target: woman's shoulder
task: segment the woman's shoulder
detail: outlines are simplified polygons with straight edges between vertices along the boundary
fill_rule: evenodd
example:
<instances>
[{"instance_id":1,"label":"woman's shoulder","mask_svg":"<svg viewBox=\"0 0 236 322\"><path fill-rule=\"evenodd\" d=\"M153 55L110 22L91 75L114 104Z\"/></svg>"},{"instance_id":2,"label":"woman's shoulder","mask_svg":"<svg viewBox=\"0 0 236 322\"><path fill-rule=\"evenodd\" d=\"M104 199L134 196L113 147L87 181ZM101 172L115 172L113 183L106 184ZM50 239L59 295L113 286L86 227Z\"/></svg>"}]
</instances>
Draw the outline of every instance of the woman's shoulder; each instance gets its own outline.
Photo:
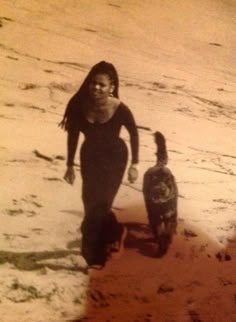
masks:
<instances>
[{"instance_id":1,"label":"woman's shoulder","mask_svg":"<svg viewBox=\"0 0 236 322\"><path fill-rule=\"evenodd\" d=\"M117 106L118 111L122 114L124 113L125 114L130 113L130 110L127 104L122 101L119 101L118 108Z\"/></svg>"},{"instance_id":2,"label":"woman's shoulder","mask_svg":"<svg viewBox=\"0 0 236 322\"><path fill-rule=\"evenodd\" d=\"M115 115L119 114L117 115L123 115L123 113L124 113L128 110L128 106L121 101L120 100L119 98L113 97L110 100L110 108L113 112L111 113Z\"/></svg>"},{"instance_id":3,"label":"woman's shoulder","mask_svg":"<svg viewBox=\"0 0 236 322\"><path fill-rule=\"evenodd\" d=\"M119 101L119 107L124 110L125 110L129 109L127 104L122 101Z\"/></svg>"},{"instance_id":4,"label":"woman's shoulder","mask_svg":"<svg viewBox=\"0 0 236 322\"><path fill-rule=\"evenodd\" d=\"M131 110L130 109L127 104L121 101L119 105L118 111L119 109L120 115L121 117L126 119L127 120L133 119L133 114Z\"/></svg>"}]
</instances>

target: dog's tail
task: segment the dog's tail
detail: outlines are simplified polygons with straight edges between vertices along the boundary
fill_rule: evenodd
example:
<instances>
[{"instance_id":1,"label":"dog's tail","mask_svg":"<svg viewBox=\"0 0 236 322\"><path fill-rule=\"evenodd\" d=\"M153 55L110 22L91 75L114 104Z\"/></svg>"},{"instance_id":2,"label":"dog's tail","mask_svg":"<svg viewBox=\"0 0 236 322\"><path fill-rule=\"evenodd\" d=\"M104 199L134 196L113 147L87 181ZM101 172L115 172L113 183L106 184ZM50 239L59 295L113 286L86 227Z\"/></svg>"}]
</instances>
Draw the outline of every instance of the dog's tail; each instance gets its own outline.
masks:
<instances>
[{"instance_id":1,"label":"dog's tail","mask_svg":"<svg viewBox=\"0 0 236 322\"><path fill-rule=\"evenodd\" d=\"M160 165L167 165L168 161L168 155L166 145L166 141L164 136L161 132L157 131L154 134L154 139L157 146L157 154L156 152L157 158L157 163Z\"/></svg>"}]
</instances>

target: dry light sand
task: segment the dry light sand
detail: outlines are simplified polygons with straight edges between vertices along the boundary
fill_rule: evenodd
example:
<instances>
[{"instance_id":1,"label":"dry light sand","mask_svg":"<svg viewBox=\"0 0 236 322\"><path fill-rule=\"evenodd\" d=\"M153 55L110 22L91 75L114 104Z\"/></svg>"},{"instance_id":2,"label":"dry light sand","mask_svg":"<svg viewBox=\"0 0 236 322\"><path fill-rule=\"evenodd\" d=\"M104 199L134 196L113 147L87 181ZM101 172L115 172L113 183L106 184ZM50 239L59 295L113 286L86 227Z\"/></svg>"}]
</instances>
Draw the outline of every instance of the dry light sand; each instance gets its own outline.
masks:
<instances>
[{"instance_id":1,"label":"dry light sand","mask_svg":"<svg viewBox=\"0 0 236 322\"><path fill-rule=\"evenodd\" d=\"M61 322L66 321L115 322L236 322L236 198L236 105L235 101L236 69L236 4L234 0L127 0L65 0L0 0L0 11L0 138L1 222L0 233L0 322ZM85 261L80 255L80 224L83 217L79 163L76 168L77 180L72 188L63 181L66 152L66 134L57 127L69 99L78 88L91 66L101 60L111 61L117 67L120 77L120 97L132 110L140 129L140 174L137 183L129 185L126 176L114 204L114 208L120 221L126 223L129 230L125 251L122 258L110 261L102 272L95 276L87 274ZM169 166L175 175L179 189L179 226L169 252L162 259L154 258L151 246L147 241L150 236L141 190L144 171L155 162L155 149L152 134L156 130L162 131L166 137L169 151ZM127 133L123 130L122 137L128 141Z\"/></svg>"}]
</instances>

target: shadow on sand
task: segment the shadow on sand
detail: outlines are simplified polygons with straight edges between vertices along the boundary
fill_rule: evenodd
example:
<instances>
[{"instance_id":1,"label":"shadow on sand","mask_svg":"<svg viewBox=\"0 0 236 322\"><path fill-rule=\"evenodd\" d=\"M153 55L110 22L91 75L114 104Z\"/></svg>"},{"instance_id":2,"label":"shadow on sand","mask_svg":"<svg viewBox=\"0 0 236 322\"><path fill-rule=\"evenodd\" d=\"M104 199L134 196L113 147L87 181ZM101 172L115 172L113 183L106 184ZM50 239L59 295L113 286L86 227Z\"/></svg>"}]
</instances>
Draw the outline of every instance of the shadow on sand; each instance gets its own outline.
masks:
<instances>
[{"instance_id":1,"label":"shadow on sand","mask_svg":"<svg viewBox=\"0 0 236 322\"><path fill-rule=\"evenodd\" d=\"M125 244L125 249L122 257L109 261L103 270L90 274L90 287L87 293L87 300L84 315L67 321L72 322L161 322L218 322L227 321L232 322L236 321L236 294L235 289L236 281L233 255L227 258L222 255L221 259L216 255L220 252L225 255L229 250L220 246L205 233L198 228L188 224L183 220L179 220L177 232L166 255L161 258L156 258L153 239L148 225L138 222L125 222L128 229L128 234ZM236 243L236 236L231 241L231 246Z\"/></svg>"},{"instance_id":2,"label":"shadow on sand","mask_svg":"<svg viewBox=\"0 0 236 322\"><path fill-rule=\"evenodd\" d=\"M53 251L29 252L25 252L19 253L21 252L0 251L0 264L8 263L12 264L19 270L24 270L29 271L36 270L44 268L49 268L53 270L67 270L79 272L86 272L86 268L73 265L65 265L52 263L42 262L48 260L64 258L71 255L76 255L76 256L80 255L80 251L70 250L57 250Z\"/></svg>"}]
</instances>

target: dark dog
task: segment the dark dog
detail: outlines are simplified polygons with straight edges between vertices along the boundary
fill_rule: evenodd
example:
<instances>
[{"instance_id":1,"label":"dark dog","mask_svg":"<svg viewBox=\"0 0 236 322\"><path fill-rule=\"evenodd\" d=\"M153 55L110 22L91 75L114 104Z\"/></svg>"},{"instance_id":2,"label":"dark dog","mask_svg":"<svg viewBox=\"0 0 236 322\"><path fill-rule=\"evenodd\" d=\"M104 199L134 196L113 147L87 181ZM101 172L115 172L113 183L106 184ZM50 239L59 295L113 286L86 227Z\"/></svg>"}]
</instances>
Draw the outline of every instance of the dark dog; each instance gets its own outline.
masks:
<instances>
[{"instance_id":1,"label":"dark dog","mask_svg":"<svg viewBox=\"0 0 236 322\"><path fill-rule=\"evenodd\" d=\"M173 234L176 232L177 222L177 207L178 191L175 179L169 168L167 168L168 159L165 138L160 132L155 132L154 135L155 142L157 146L157 162L155 166L150 168L145 172L143 182L143 192L149 223L155 238L159 245L159 250L157 256L163 256L167 251L169 246L172 241Z\"/></svg>"}]
</instances>

